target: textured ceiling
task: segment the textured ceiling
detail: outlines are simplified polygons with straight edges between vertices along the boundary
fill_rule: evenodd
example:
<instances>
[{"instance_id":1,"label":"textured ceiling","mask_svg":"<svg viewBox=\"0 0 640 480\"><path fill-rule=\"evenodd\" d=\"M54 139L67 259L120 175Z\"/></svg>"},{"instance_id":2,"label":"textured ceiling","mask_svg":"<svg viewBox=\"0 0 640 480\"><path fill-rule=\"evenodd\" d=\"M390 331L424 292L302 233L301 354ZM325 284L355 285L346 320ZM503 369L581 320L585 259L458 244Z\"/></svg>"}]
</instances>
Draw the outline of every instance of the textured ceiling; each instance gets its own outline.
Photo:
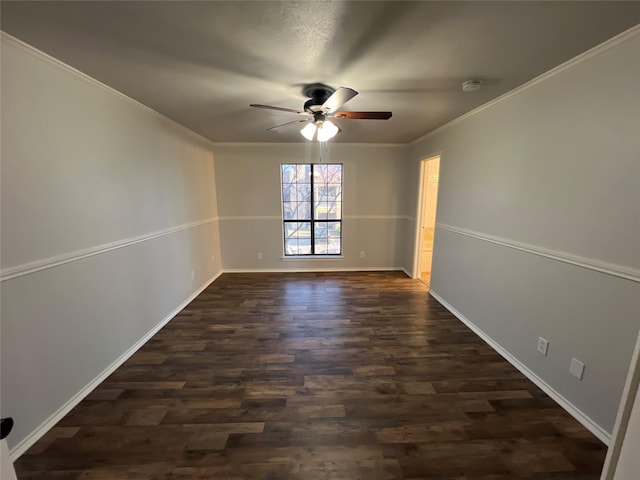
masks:
<instances>
[{"instance_id":1,"label":"textured ceiling","mask_svg":"<svg viewBox=\"0 0 640 480\"><path fill-rule=\"evenodd\" d=\"M347 86L360 91L342 110L391 110L394 116L389 120L337 120L343 131L332 142L403 143L411 141L640 22L640 3L605 1L488 2L310 1L116 2L1 2L1 29L63 61L216 142L304 142L297 125L268 132L264 129L295 119L296 115L249 108L251 102L301 109L305 99L302 85L319 81L334 87ZM482 78L484 87L475 93L462 93L462 81Z\"/></svg>"}]
</instances>

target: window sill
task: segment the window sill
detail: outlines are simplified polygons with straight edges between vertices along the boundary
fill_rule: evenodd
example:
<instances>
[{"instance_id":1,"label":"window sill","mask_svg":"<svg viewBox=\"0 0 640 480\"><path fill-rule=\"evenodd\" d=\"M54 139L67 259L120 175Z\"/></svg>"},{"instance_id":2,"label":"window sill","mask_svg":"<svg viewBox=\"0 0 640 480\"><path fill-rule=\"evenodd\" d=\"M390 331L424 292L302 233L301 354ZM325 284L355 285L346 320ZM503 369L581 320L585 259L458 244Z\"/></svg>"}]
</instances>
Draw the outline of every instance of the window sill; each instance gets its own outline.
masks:
<instances>
[{"instance_id":1,"label":"window sill","mask_svg":"<svg viewBox=\"0 0 640 480\"><path fill-rule=\"evenodd\" d=\"M344 255L302 255L300 256L285 256L281 257L281 261L297 261L304 260L308 261L309 260L313 261L332 260L340 260L344 259Z\"/></svg>"}]
</instances>

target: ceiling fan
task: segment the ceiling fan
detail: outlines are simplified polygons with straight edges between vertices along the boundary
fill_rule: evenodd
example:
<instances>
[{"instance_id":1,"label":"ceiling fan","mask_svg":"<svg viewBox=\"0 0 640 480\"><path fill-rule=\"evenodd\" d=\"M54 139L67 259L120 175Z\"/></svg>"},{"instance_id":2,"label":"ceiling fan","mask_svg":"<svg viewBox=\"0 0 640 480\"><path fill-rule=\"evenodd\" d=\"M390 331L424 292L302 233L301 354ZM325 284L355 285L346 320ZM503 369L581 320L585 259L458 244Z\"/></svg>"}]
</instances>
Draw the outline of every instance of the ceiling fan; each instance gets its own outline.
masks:
<instances>
[{"instance_id":1,"label":"ceiling fan","mask_svg":"<svg viewBox=\"0 0 640 480\"><path fill-rule=\"evenodd\" d=\"M343 105L359 93L351 88L341 87L335 89L322 84L312 84L305 87L303 91L305 96L310 98L305 103L302 111L288 108L258 104L250 104L251 107L287 112L306 116L307 118L294 120L281 125L268 128L267 131L286 126L303 123L307 123L301 130L301 134L310 141L316 137L318 141L323 142L332 138L342 130L330 120L331 118L348 120L355 119L365 119L386 120L392 117L392 112L375 111L362 112L338 111Z\"/></svg>"}]
</instances>

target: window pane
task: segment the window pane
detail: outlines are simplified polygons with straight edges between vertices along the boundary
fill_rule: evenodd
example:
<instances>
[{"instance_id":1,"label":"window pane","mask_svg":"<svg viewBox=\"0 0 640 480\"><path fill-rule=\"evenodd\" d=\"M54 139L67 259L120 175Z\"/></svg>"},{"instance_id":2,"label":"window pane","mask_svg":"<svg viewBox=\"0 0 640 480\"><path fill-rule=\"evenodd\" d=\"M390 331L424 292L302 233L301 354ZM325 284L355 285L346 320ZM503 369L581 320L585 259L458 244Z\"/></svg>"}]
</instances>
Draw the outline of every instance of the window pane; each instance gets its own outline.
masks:
<instances>
[{"instance_id":1,"label":"window pane","mask_svg":"<svg viewBox=\"0 0 640 480\"><path fill-rule=\"evenodd\" d=\"M342 194L340 185L334 185L330 184L320 185L314 184L314 201L342 201Z\"/></svg>"},{"instance_id":2,"label":"window pane","mask_svg":"<svg viewBox=\"0 0 640 480\"><path fill-rule=\"evenodd\" d=\"M283 183L282 188L283 201L286 202L296 201L296 189L295 184L285 183Z\"/></svg>"},{"instance_id":3,"label":"window pane","mask_svg":"<svg viewBox=\"0 0 640 480\"><path fill-rule=\"evenodd\" d=\"M287 255L307 255L311 254L311 250L310 239L285 239L285 251Z\"/></svg>"},{"instance_id":4,"label":"window pane","mask_svg":"<svg viewBox=\"0 0 640 480\"><path fill-rule=\"evenodd\" d=\"M284 202L283 207L283 214L284 220L310 220L310 202Z\"/></svg>"},{"instance_id":5,"label":"window pane","mask_svg":"<svg viewBox=\"0 0 640 480\"><path fill-rule=\"evenodd\" d=\"M311 203L309 202L299 202L298 204L298 208L297 219L300 220L311 220Z\"/></svg>"},{"instance_id":6,"label":"window pane","mask_svg":"<svg viewBox=\"0 0 640 480\"><path fill-rule=\"evenodd\" d=\"M309 222L299 222L297 223L298 227L298 238L303 239L301 238L306 238L310 239L311 237L311 223Z\"/></svg>"},{"instance_id":7,"label":"window pane","mask_svg":"<svg viewBox=\"0 0 640 480\"><path fill-rule=\"evenodd\" d=\"M315 254L321 255L325 255L329 253L329 247L326 241L315 242Z\"/></svg>"},{"instance_id":8,"label":"window pane","mask_svg":"<svg viewBox=\"0 0 640 480\"><path fill-rule=\"evenodd\" d=\"M327 238L328 226L327 222L314 222L314 236L316 240L320 240L325 239Z\"/></svg>"},{"instance_id":9,"label":"window pane","mask_svg":"<svg viewBox=\"0 0 640 480\"><path fill-rule=\"evenodd\" d=\"M333 255L340 255L341 253L341 249L340 240L339 238L333 239L333 238L329 240L327 249L326 254Z\"/></svg>"},{"instance_id":10,"label":"window pane","mask_svg":"<svg viewBox=\"0 0 640 480\"><path fill-rule=\"evenodd\" d=\"M336 164L328 164L327 167L327 183L341 185L342 183L342 165Z\"/></svg>"},{"instance_id":11,"label":"window pane","mask_svg":"<svg viewBox=\"0 0 640 480\"><path fill-rule=\"evenodd\" d=\"M305 183L309 184L311 182L310 169L310 165L284 164L281 166L282 174L282 182L283 184L287 183L291 184L300 183Z\"/></svg>"},{"instance_id":12,"label":"window pane","mask_svg":"<svg viewBox=\"0 0 640 480\"><path fill-rule=\"evenodd\" d=\"M341 222L328 222L328 249L327 254L340 254L341 244Z\"/></svg>"},{"instance_id":13,"label":"window pane","mask_svg":"<svg viewBox=\"0 0 640 480\"><path fill-rule=\"evenodd\" d=\"M296 239L291 239L287 238L286 240L285 238L285 254L288 255L298 255L298 240Z\"/></svg>"},{"instance_id":14,"label":"window pane","mask_svg":"<svg viewBox=\"0 0 640 480\"><path fill-rule=\"evenodd\" d=\"M286 164L282 164L281 166L282 178L282 182L283 184L292 182L292 165Z\"/></svg>"},{"instance_id":15,"label":"window pane","mask_svg":"<svg viewBox=\"0 0 640 480\"><path fill-rule=\"evenodd\" d=\"M314 236L315 254L327 254L328 250L328 237L327 222L314 222Z\"/></svg>"},{"instance_id":16,"label":"window pane","mask_svg":"<svg viewBox=\"0 0 640 480\"><path fill-rule=\"evenodd\" d=\"M308 239L300 239L299 242L298 251L298 255L310 255L311 253L311 242L310 238Z\"/></svg>"},{"instance_id":17,"label":"window pane","mask_svg":"<svg viewBox=\"0 0 640 480\"><path fill-rule=\"evenodd\" d=\"M311 237L311 227L309 222L285 222L285 238L299 238L299 239Z\"/></svg>"},{"instance_id":18,"label":"window pane","mask_svg":"<svg viewBox=\"0 0 640 480\"><path fill-rule=\"evenodd\" d=\"M284 202L283 205L283 218L286 220L294 220L298 218L296 216L297 212L297 206L298 206L297 202Z\"/></svg>"},{"instance_id":19,"label":"window pane","mask_svg":"<svg viewBox=\"0 0 640 480\"><path fill-rule=\"evenodd\" d=\"M319 184L319 183L340 184L342 183L342 165L338 164L321 164L319 165L314 165L314 183Z\"/></svg>"},{"instance_id":20,"label":"window pane","mask_svg":"<svg viewBox=\"0 0 640 480\"><path fill-rule=\"evenodd\" d=\"M309 184L297 184L296 189L296 198L298 201L302 201L306 202L310 201L311 197L311 185Z\"/></svg>"},{"instance_id":21,"label":"window pane","mask_svg":"<svg viewBox=\"0 0 640 480\"><path fill-rule=\"evenodd\" d=\"M313 165L313 179L315 184L325 183L326 171L326 164L319 164L317 165Z\"/></svg>"},{"instance_id":22,"label":"window pane","mask_svg":"<svg viewBox=\"0 0 640 480\"><path fill-rule=\"evenodd\" d=\"M341 219L341 202L332 202L327 204L327 218L330 219Z\"/></svg>"},{"instance_id":23,"label":"window pane","mask_svg":"<svg viewBox=\"0 0 640 480\"><path fill-rule=\"evenodd\" d=\"M328 203L323 201L320 201L315 203L314 212L314 218L320 220L329 218L327 216L328 207L329 207Z\"/></svg>"},{"instance_id":24,"label":"window pane","mask_svg":"<svg viewBox=\"0 0 640 480\"><path fill-rule=\"evenodd\" d=\"M284 231L285 229L285 238L288 239L293 238L297 238L297 231L298 231L296 222L287 222L286 221Z\"/></svg>"},{"instance_id":25,"label":"window pane","mask_svg":"<svg viewBox=\"0 0 640 480\"><path fill-rule=\"evenodd\" d=\"M306 164L306 165L302 164L304 165L297 165L297 182L300 183L305 183L309 184L311 180L310 177L310 165Z\"/></svg>"},{"instance_id":26,"label":"window pane","mask_svg":"<svg viewBox=\"0 0 640 480\"><path fill-rule=\"evenodd\" d=\"M314 200L318 202L321 201L326 201L327 199L327 187L324 185L314 185Z\"/></svg>"},{"instance_id":27,"label":"window pane","mask_svg":"<svg viewBox=\"0 0 640 480\"><path fill-rule=\"evenodd\" d=\"M342 164L282 164L282 186L285 251L285 255L336 254L341 254L341 223L329 220L340 220L342 215ZM314 200L311 204L312 191Z\"/></svg>"}]
</instances>

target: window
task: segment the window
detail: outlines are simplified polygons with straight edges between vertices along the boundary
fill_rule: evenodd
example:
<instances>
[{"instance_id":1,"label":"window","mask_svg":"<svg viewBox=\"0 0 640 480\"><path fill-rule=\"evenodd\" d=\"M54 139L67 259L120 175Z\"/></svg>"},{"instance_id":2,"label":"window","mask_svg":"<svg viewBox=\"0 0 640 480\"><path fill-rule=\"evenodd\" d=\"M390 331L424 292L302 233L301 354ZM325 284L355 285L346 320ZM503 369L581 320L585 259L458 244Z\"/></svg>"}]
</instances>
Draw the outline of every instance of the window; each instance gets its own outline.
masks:
<instances>
[{"instance_id":1,"label":"window","mask_svg":"<svg viewBox=\"0 0 640 480\"><path fill-rule=\"evenodd\" d=\"M341 255L342 181L342 164L281 164L284 235L284 256L317 255Z\"/></svg>"}]
</instances>

